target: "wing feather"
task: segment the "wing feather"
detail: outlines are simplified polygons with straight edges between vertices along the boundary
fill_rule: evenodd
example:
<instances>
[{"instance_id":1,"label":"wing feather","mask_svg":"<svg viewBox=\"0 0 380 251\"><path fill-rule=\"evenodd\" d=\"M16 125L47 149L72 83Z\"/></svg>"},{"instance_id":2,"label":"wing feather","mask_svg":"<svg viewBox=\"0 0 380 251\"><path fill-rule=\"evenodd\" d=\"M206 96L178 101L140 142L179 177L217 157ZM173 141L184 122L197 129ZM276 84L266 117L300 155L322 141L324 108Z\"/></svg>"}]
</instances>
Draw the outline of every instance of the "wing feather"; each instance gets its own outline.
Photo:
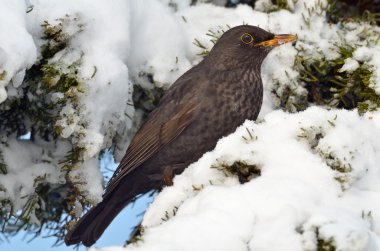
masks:
<instances>
[{"instance_id":1,"label":"wing feather","mask_svg":"<svg viewBox=\"0 0 380 251\"><path fill-rule=\"evenodd\" d=\"M182 106L180 110L165 123L158 124L154 118L156 116L151 116L140 129L136 134L127 150L126 154L123 158L107 186L103 197L108 195L119 183L125 176L159 151L162 147L171 142L188 126L194 121L197 105L189 102Z\"/></svg>"}]
</instances>

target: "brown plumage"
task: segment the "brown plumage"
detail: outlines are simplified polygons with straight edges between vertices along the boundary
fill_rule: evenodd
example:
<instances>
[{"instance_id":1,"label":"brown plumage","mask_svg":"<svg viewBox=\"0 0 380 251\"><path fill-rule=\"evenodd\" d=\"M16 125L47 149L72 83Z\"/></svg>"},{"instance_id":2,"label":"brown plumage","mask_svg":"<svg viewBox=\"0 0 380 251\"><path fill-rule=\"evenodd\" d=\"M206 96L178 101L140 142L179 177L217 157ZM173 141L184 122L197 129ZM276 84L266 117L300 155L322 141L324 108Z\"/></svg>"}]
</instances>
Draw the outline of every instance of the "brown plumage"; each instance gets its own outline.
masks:
<instances>
[{"instance_id":1,"label":"brown plumage","mask_svg":"<svg viewBox=\"0 0 380 251\"><path fill-rule=\"evenodd\" d=\"M173 175L181 173L190 164L198 160L204 153L213 149L220 138L231 133L247 119L255 120L260 110L263 96L263 89L260 74L260 67L266 56L273 47L288 42L294 41L296 37L291 35L275 35L254 26L243 25L231 29L224 33L204 60L181 76L168 90L161 100L158 106L149 115L146 121L137 132L119 166L105 189L102 202L90 209L67 235L64 242L69 245L82 242L85 246L91 246L101 235L117 214L138 195L154 190L160 190L165 184L170 186Z\"/></svg>"}]
</instances>

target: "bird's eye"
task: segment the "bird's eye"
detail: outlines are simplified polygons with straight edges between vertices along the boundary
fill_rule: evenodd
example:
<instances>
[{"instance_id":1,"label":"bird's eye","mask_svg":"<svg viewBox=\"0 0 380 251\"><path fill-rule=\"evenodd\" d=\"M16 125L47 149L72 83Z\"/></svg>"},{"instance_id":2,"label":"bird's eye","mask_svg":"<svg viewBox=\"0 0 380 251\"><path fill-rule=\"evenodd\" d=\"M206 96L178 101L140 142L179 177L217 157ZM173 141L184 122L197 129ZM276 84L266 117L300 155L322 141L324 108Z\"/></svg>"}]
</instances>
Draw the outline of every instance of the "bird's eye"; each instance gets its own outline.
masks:
<instances>
[{"instance_id":1,"label":"bird's eye","mask_svg":"<svg viewBox=\"0 0 380 251\"><path fill-rule=\"evenodd\" d=\"M241 41L246 44L249 44L253 42L254 40L251 34L247 33L244 33L241 37Z\"/></svg>"}]
</instances>

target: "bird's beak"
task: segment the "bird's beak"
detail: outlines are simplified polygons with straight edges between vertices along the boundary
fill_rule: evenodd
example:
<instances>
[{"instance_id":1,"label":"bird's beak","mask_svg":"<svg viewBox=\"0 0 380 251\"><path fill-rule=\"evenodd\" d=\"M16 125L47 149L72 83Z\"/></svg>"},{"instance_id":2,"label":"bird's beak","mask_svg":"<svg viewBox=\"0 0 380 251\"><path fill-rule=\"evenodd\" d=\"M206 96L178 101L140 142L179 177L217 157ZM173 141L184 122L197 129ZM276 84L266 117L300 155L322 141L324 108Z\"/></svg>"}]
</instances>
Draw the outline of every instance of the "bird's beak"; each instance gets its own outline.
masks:
<instances>
[{"instance_id":1,"label":"bird's beak","mask_svg":"<svg viewBox=\"0 0 380 251\"><path fill-rule=\"evenodd\" d=\"M292 42L296 40L297 40L297 35L285 34L278 34L280 35L275 35L272 39L261 42L257 44L255 44L255 46L268 47L276 47L286 43Z\"/></svg>"}]
</instances>

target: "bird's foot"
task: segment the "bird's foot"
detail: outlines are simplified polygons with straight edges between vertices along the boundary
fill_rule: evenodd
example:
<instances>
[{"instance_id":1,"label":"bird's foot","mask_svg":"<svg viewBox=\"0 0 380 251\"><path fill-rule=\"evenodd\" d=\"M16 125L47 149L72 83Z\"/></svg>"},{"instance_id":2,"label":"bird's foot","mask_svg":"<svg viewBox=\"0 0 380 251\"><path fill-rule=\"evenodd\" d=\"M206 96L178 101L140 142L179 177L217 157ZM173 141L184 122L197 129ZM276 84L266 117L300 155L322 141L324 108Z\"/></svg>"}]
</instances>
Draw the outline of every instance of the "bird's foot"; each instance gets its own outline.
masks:
<instances>
[{"instance_id":1,"label":"bird's foot","mask_svg":"<svg viewBox=\"0 0 380 251\"><path fill-rule=\"evenodd\" d=\"M169 167L165 167L163 172L163 176L164 182L166 185L167 186L172 186L173 184L173 178L174 174L173 172L173 168L172 168L168 166Z\"/></svg>"}]
</instances>

